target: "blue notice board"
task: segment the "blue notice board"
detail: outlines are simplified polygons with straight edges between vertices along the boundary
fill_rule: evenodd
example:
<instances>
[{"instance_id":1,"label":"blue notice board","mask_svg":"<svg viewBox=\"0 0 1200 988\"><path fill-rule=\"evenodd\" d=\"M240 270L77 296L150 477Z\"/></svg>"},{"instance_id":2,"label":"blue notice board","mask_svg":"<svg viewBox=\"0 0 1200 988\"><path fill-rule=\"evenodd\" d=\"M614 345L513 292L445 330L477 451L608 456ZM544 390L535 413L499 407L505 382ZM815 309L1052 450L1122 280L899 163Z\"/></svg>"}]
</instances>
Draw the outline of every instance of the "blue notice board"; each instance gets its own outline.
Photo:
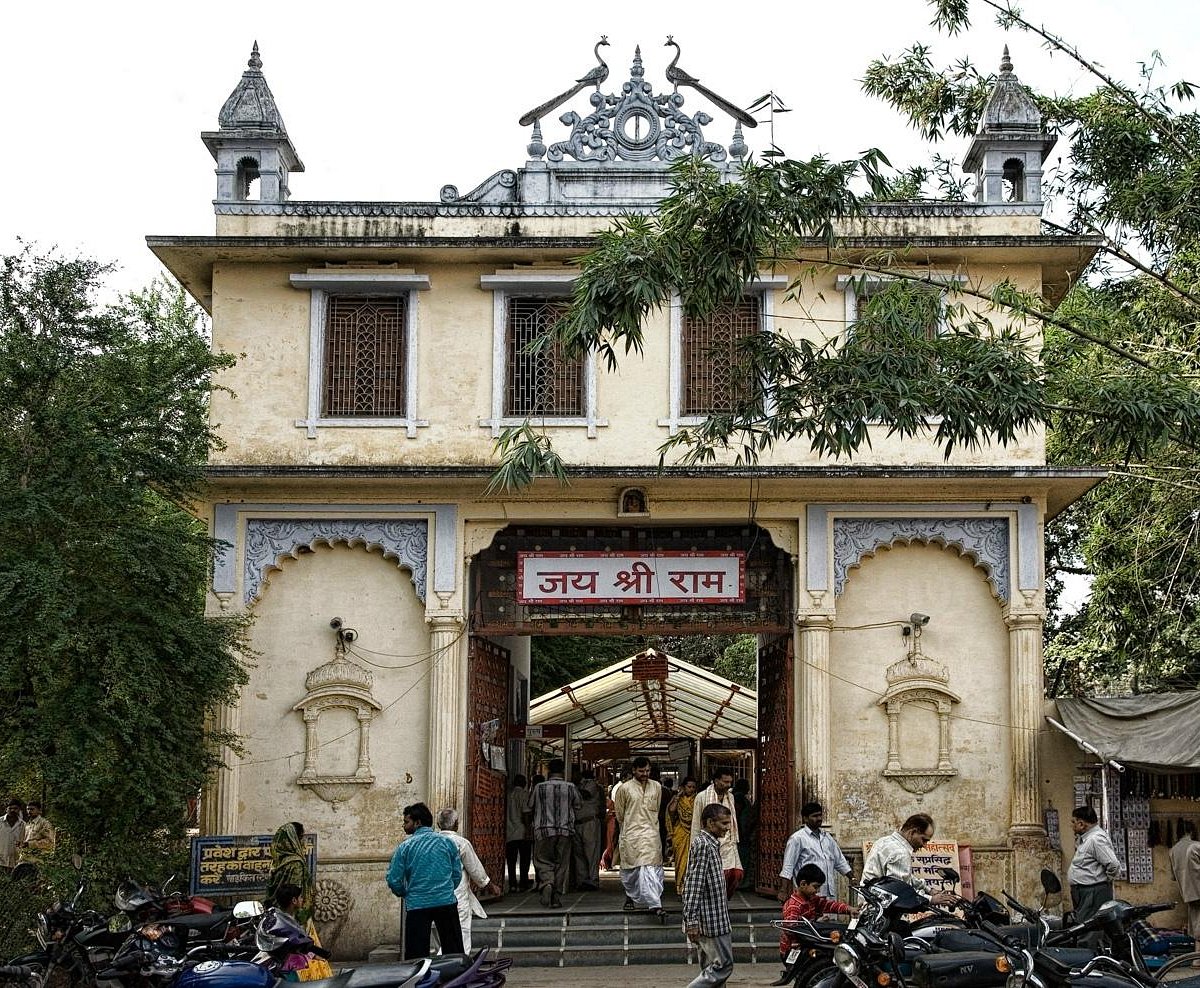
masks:
<instances>
[{"instance_id":1,"label":"blue notice board","mask_svg":"<svg viewBox=\"0 0 1200 988\"><path fill-rule=\"evenodd\" d=\"M265 892L271 868L270 847L273 835L225 835L199 836L192 838L191 851L189 893L195 895L232 895L253 894ZM306 833L304 839L309 873L315 880L317 848L316 834Z\"/></svg>"}]
</instances>

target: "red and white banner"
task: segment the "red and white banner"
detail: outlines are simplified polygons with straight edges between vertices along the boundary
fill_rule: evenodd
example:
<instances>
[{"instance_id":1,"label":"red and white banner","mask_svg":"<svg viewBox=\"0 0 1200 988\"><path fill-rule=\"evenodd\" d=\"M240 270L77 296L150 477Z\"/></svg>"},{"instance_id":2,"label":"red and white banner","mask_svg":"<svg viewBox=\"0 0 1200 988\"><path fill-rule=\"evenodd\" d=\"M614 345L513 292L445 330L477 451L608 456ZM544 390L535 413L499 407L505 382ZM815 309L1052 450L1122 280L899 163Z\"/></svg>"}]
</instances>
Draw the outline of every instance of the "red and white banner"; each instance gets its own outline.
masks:
<instances>
[{"instance_id":1,"label":"red and white banner","mask_svg":"<svg viewBox=\"0 0 1200 988\"><path fill-rule=\"evenodd\" d=\"M518 552L517 599L522 604L563 604L744 603L745 553L716 551L594 552Z\"/></svg>"}]
</instances>

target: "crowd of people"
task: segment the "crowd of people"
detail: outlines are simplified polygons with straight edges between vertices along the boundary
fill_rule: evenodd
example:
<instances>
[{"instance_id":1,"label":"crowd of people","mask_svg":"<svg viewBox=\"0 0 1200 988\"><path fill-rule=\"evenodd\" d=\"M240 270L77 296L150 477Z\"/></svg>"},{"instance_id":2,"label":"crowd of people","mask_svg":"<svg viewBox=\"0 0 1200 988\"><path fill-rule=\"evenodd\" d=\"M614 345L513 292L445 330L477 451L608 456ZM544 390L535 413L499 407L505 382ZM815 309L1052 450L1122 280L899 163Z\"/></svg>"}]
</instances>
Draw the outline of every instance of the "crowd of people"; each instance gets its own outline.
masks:
<instances>
[{"instance_id":1,"label":"crowd of people","mask_svg":"<svg viewBox=\"0 0 1200 988\"><path fill-rule=\"evenodd\" d=\"M33 799L27 803L15 798L8 801L5 814L0 819L0 871L19 878L24 870L35 874L38 865L43 858L53 853L56 845L56 834L53 826L44 814L41 802Z\"/></svg>"}]
</instances>

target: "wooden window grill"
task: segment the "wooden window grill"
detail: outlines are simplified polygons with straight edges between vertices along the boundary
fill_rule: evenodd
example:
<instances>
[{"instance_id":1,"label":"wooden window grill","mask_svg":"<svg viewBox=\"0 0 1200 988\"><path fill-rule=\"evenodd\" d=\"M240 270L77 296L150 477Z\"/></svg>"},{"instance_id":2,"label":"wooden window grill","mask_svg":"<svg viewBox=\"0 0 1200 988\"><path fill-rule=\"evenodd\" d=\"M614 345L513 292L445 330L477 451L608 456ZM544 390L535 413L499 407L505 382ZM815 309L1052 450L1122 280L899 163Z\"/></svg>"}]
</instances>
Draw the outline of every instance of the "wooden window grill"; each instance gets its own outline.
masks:
<instances>
[{"instance_id":1,"label":"wooden window grill","mask_svg":"<svg viewBox=\"0 0 1200 988\"><path fill-rule=\"evenodd\" d=\"M682 415L703 415L732 411L740 395L745 389L744 373L740 368L742 360L737 348L741 340L760 331L760 304L758 298L747 298L725 305L704 319L684 316L682 331L683 390L681 408Z\"/></svg>"},{"instance_id":2,"label":"wooden window grill","mask_svg":"<svg viewBox=\"0 0 1200 988\"><path fill-rule=\"evenodd\" d=\"M508 300L506 370L506 415L579 417L585 414L583 358L567 358L560 343L542 345L537 342L562 317L569 303L565 300L528 297L515 297Z\"/></svg>"},{"instance_id":3,"label":"wooden window grill","mask_svg":"<svg viewBox=\"0 0 1200 988\"><path fill-rule=\"evenodd\" d=\"M329 417L403 417L406 413L406 382L405 378L407 298L403 295L381 297L329 297L326 317L322 414Z\"/></svg>"}]
</instances>

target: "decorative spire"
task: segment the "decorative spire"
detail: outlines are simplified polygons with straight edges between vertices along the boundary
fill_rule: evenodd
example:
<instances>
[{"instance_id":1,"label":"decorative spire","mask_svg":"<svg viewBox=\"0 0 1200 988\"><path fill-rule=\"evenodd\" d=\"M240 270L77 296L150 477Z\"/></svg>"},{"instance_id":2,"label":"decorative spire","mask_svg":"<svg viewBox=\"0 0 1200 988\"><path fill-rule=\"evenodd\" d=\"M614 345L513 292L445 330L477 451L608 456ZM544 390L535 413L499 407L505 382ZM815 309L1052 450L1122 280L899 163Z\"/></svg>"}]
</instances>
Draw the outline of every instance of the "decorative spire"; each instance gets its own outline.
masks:
<instances>
[{"instance_id":1,"label":"decorative spire","mask_svg":"<svg viewBox=\"0 0 1200 988\"><path fill-rule=\"evenodd\" d=\"M728 148L731 157L739 161L745 158L748 149L744 140L741 123L738 120L735 124L732 141Z\"/></svg>"},{"instance_id":2,"label":"decorative spire","mask_svg":"<svg viewBox=\"0 0 1200 988\"><path fill-rule=\"evenodd\" d=\"M1011 74L1013 71L1013 65L1007 44L1004 44L1003 51L1000 67L1000 74Z\"/></svg>"},{"instance_id":3,"label":"decorative spire","mask_svg":"<svg viewBox=\"0 0 1200 988\"><path fill-rule=\"evenodd\" d=\"M644 71L640 47L638 44L635 48L635 52L631 68L631 80L641 80L644 76Z\"/></svg>"},{"instance_id":4,"label":"decorative spire","mask_svg":"<svg viewBox=\"0 0 1200 988\"><path fill-rule=\"evenodd\" d=\"M543 157L546 152L546 147L543 141L542 133L540 125L540 120L535 119L533 123L533 131L530 143L526 146L531 159L537 160Z\"/></svg>"},{"instance_id":5,"label":"decorative spire","mask_svg":"<svg viewBox=\"0 0 1200 988\"><path fill-rule=\"evenodd\" d=\"M218 120L222 130L250 128L269 130L286 135L286 129L262 70L262 61L256 40L241 79L221 109Z\"/></svg>"},{"instance_id":6,"label":"decorative spire","mask_svg":"<svg viewBox=\"0 0 1200 988\"><path fill-rule=\"evenodd\" d=\"M253 44L251 55L247 63L250 69L258 71L262 68L262 62L257 41L255 40Z\"/></svg>"}]
</instances>

